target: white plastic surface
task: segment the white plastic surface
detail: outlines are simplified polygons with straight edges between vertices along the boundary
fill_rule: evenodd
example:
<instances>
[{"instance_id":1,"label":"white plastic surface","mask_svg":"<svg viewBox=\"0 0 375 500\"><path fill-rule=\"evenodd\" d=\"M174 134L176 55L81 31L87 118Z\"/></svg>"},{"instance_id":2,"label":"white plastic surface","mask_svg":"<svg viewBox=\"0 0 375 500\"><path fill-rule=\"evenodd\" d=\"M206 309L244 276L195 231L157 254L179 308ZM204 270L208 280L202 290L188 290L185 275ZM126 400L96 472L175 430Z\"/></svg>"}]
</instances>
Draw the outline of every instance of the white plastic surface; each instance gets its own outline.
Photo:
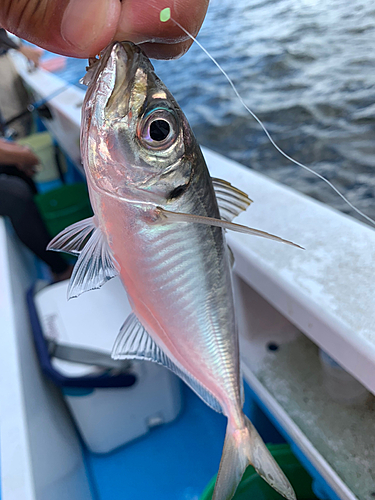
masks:
<instances>
[{"instance_id":1,"label":"white plastic surface","mask_svg":"<svg viewBox=\"0 0 375 500\"><path fill-rule=\"evenodd\" d=\"M67 296L68 281L57 283L43 289L35 295L35 303L41 325L45 336L59 342L77 347L88 347L106 353L110 355L116 338L124 321L131 312L131 308L124 288L119 278L116 277L109 281L99 290L93 290L68 301ZM56 369L67 376L84 376L97 371L94 367L72 363L53 358L53 364Z\"/></svg>"},{"instance_id":2,"label":"white plastic surface","mask_svg":"<svg viewBox=\"0 0 375 500\"><path fill-rule=\"evenodd\" d=\"M319 420L319 413L321 405L317 409L317 419L312 425L316 428L303 432L290 415L290 408L294 406L294 394L297 388L290 394L287 389L289 384L284 382L289 373L280 373L278 378L271 379L275 389L273 393L260 379L260 374L267 369L267 361L271 352L267 347L272 343L277 349L274 355L276 364L279 350L282 351L284 345L291 345L303 337L301 332L240 278L235 277L234 282L235 288L236 308L238 317L242 367L244 378L254 392L284 430L286 434L324 480L342 500L356 500L356 496L347 486L339 474L346 474L343 470L335 471L331 465L312 443L309 434L315 434L320 431L316 424ZM338 452L347 459L348 464L355 460L344 446ZM306 394L306 398L312 398L313 390L317 392L324 391L324 387L313 388L317 381L311 380L311 392ZM311 415L300 408L301 418L311 422ZM335 413L338 408L333 405L326 407L326 411ZM334 441L327 438L328 442L334 451L337 447ZM326 428L324 436L330 435L330 429ZM352 423L348 417L347 424L348 430ZM277 393L282 404L277 400L274 393ZM295 364L299 363L296 358Z\"/></svg>"},{"instance_id":3,"label":"white plastic surface","mask_svg":"<svg viewBox=\"0 0 375 500\"><path fill-rule=\"evenodd\" d=\"M148 432L152 426L173 421L180 411L182 405L179 379L167 369L151 362L134 361L130 371L136 378L136 383L130 387L108 388L98 388L89 394L71 395L71 390L63 390L67 402L82 436L88 447L95 453L106 453ZM85 293L75 299L67 300L68 280L44 288L35 294L34 300L43 331L46 336L66 345L97 350L110 355L114 342L122 324L131 311L127 296L120 279L115 277L99 289ZM62 374L72 377L82 377L104 371L92 366L68 362L53 358L53 366Z\"/></svg>"},{"instance_id":4,"label":"white plastic surface","mask_svg":"<svg viewBox=\"0 0 375 500\"><path fill-rule=\"evenodd\" d=\"M246 192L254 202L247 211L237 218L236 222L270 232L304 246L305 251L275 242L228 231L227 240L235 256L235 271L270 303L364 385L375 394L375 261L375 230L320 203L275 182L251 170L208 150L203 150L212 176L226 179Z\"/></svg>"},{"instance_id":5,"label":"white plastic surface","mask_svg":"<svg viewBox=\"0 0 375 500\"><path fill-rule=\"evenodd\" d=\"M107 453L147 433L152 427L173 421L180 412L182 403L179 379L165 368L150 362L136 362L133 366L132 372L136 377L137 381L134 386L126 388L98 388L88 395L73 396L65 395L66 401L73 415L82 436L89 449L96 453Z\"/></svg>"},{"instance_id":6,"label":"white plastic surface","mask_svg":"<svg viewBox=\"0 0 375 500\"><path fill-rule=\"evenodd\" d=\"M4 219L0 216L0 323L1 327L0 344L0 398L1 496L2 500L92 500L77 434L59 393L41 374L34 347L25 299L25 293L34 278L34 261L26 256L15 236L7 231Z\"/></svg>"},{"instance_id":7,"label":"white plastic surface","mask_svg":"<svg viewBox=\"0 0 375 500\"><path fill-rule=\"evenodd\" d=\"M319 352L319 356L324 375L324 384L325 388L332 398L334 400L349 405L365 403L364 402L368 399L369 391L356 379L348 373L326 353L320 349Z\"/></svg>"}]
</instances>

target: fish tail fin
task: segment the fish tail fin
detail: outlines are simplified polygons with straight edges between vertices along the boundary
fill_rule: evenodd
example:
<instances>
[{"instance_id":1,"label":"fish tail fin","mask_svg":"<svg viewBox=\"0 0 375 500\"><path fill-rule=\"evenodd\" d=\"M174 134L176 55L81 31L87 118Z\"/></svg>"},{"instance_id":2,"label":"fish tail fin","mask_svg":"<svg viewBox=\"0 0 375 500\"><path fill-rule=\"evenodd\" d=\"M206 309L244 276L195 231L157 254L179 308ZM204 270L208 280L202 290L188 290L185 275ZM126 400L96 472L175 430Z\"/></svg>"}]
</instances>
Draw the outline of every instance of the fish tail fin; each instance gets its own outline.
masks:
<instances>
[{"instance_id":1,"label":"fish tail fin","mask_svg":"<svg viewBox=\"0 0 375 500\"><path fill-rule=\"evenodd\" d=\"M246 428L242 429L233 429L228 421L227 429L221 461L212 500L228 500L232 499L239 483L248 465L253 465L258 474L276 490L282 495L289 500L297 500L294 491L288 480L274 459L261 438L255 428L247 417L245 417Z\"/></svg>"}]
</instances>

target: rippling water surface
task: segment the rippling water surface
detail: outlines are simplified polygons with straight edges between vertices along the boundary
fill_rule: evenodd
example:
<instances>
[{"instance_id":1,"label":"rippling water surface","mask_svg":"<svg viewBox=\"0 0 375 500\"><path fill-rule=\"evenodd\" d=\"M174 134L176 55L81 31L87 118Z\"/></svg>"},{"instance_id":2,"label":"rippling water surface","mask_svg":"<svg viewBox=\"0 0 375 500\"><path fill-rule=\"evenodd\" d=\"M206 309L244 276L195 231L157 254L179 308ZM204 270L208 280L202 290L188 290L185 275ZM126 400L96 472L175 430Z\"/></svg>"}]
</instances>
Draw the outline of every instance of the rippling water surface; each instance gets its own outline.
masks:
<instances>
[{"instance_id":1,"label":"rippling water surface","mask_svg":"<svg viewBox=\"0 0 375 500\"><path fill-rule=\"evenodd\" d=\"M288 154L311 167L334 183L361 210L375 219L375 5L373 0L234 0L211 0L209 11L199 37L200 41L228 72L247 104L263 121L276 142ZM198 46L194 45L186 55L177 61L155 61L155 70L176 97L188 118L200 143L236 160L285 184L354 216L350 208L323 182L285 159L274 149L259 126L243 108L223 76ZM79 77L85 64L81 61L70 61L65 77L72 81Z\"/></svg>"}]
</instances>

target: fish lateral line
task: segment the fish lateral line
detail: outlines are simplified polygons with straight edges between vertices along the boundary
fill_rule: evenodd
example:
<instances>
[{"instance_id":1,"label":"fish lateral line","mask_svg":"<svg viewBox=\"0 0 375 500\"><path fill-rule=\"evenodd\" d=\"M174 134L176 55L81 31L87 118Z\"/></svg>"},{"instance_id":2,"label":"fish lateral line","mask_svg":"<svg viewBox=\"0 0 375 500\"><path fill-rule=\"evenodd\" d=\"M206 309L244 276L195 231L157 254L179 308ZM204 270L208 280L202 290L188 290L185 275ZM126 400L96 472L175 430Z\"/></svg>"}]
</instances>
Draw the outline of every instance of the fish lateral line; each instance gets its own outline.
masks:
<instances>
[{"instance_id":1,"label":"fish lateral line","mask_svg":"<svg viewBox=\"0 0 375 500\"><path fill-rule=\"evenodd\" d=\"M223 220L209 217L184 213L175 212L167 210L161 207L156 207L156 212L158 216L154 223L173 223L178 222L191 223L195 223L212 226L219 227L237 232L248 234L280 242L305 250L305 248L295 243L277 236L270 233L246 226Z\"/></svg>"}]
</instances>

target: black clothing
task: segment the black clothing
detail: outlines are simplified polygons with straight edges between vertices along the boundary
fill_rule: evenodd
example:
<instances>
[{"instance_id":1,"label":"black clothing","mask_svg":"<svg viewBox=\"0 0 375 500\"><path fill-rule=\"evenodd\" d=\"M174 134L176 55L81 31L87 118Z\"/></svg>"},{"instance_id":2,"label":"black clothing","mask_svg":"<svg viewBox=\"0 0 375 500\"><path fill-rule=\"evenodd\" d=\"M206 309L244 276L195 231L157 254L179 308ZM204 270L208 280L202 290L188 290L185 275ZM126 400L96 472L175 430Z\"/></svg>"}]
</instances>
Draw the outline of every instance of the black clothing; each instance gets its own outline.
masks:
<instances>
[{"instance_id":1,"label":"black clothing","mask_svg":"<svg viewBox=\"0 0 375 500\"><path fill-rule=\"evenodd\" d=\"M29 181L35 186L31 179L24 179L22 175L8 175L4 173L0 173L0 215L9 217L16 233L19 238L29 249L49 266L54 273L59 274L67 270L68 265L62 257L54 252L47 251L46 248L51 238L41 217L33 198L33 190ZM0 166L3 171L5 166Z\"/></svg>"},{"instance_id":2,"label":"black clothing","mask_svg":"<svg viewBox=\"0 0 375 500\"><path fill-rule=\"evenodd\" d=\"M15 166L11 165L0 165L0 177L2 173L3 174L6 174L10 176L14 176L18 177L28 184L33 194L37 194L37 189L35 184L31 177L28 176L22 171Z\"/></svg>"}]
</instances>

